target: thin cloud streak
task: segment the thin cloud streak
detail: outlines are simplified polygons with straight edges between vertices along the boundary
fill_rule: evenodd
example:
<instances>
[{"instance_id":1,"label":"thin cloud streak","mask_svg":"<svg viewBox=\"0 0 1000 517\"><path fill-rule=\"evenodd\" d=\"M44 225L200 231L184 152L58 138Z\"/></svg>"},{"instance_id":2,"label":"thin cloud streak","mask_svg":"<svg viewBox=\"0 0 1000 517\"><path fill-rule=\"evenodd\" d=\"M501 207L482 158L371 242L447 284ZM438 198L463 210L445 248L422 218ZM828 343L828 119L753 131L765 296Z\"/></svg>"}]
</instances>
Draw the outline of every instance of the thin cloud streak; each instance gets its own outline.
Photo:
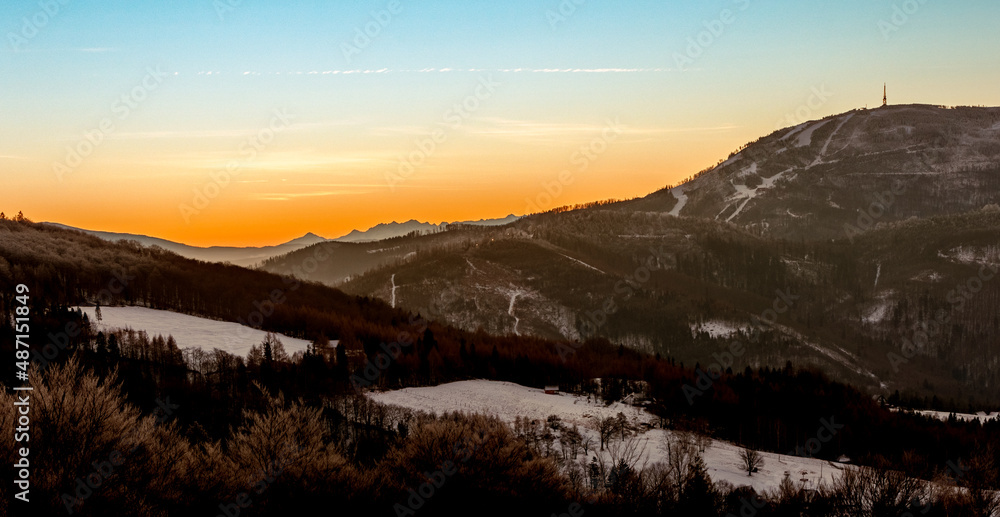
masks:
<instances>
[{"instance_id":1,"label":"thin cloud streak","mask_svg":"<svg viewBox=\"0 0 1000 517\"><path fill-rule=\"evenodd\" d=\"M719 126L697 127L644 127L630 126L619 121L610 121L604 124L577 124L495 118L483 118L475 125L463 129L467 132L473 134L531 138L549 136L549 137L599 133L606 130L613 125L623 135L657 135L700 132L715 132L735 130L741 127L732 124Z\"/></svg>"},{"instance_id":2,"label":"thin cloud streak","mask_svg":"<svg viewBox=\"0 0 1000 517\"><path fill-rule=\"evenodd\" d=\"M551 73L574 74L612 74L663 73L686 72L691 69L680 70L669 68L450 68L399 69L382 68L378 69L348 69L326 70L296 71L254 71L248 70L232 72L220 71L199 71L193 74L199 76L222 76L226 75L239 76L303 76L373 74L423 74L446 73Z\"/></svg>"},{"instance_id":3,"label":"thin cloud streak","mask_svg":"<svg viewBox=\"0 0 1000 517\"><path fill-rule=\"evenodd\" d=\"M348 190L343 190L301 193L277 193L249 194L248 199L256 201L289 201L300 198L319 197L326 197L346 195L355 195L371 193L374 190Z\"/></svg>"},{"instance_id":4,"label":"thin cloud streak","mask_svg":"<svg viewBox=\"0 0 1000 517\"><path fill-rule=\"evenodd\" d=\"M90 53L98 53L117 52L118 48L98 47L84 47L82 48L33 48L11 49L6 48L2 49L3 53L13 54L30 53L48 53L67 52Z\"/></svg>"}]
</instances>

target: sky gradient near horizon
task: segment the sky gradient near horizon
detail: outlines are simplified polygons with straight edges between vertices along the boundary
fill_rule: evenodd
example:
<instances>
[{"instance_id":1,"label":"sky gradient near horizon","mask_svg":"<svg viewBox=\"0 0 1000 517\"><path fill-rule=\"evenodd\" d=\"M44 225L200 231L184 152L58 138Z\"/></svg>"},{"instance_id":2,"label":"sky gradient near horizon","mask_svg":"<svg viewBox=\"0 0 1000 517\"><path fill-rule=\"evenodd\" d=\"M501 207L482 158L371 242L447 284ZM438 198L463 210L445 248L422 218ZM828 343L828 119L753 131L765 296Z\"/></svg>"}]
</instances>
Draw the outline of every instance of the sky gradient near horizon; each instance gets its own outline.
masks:
<instances>
[{"instance_id":1,"label":"sky gradient near horizon","mask_svg":"<svg viewBox=\"0 0 1000 517\"><path fill-rule=\"evenodd\" d=\"M1000 3L971 0L841 1L741 0L600 2L596 0L273 2L262 0L182 0L170 2L11 0L0 7L0 176L0 210L89 229L144 234L201 246L275 244L312 232L331 238L393 220L451 221L499 217L603 199L643 196L716 163L742 144L786 126L856 108L880 105L884 81L892 104L1000 105L1000 37L995 30Z\"/></svg>"}]
</instances>

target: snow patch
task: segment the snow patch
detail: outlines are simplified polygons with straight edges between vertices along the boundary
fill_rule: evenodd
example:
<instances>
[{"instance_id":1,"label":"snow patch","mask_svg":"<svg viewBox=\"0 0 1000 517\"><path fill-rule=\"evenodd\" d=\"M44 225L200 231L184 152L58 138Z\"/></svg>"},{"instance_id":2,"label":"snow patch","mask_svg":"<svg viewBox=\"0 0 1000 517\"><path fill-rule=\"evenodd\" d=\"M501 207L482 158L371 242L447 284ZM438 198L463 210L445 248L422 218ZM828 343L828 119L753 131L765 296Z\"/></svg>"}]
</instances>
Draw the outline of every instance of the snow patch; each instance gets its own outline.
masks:
<instances>
[{"instance_id":1,"label":"snow patch","mask_svg":"<svg viewBox=\"0 0 1000 517\"><path fill-rule=\"evenodd\" d=\"M878 323L884 320L889 312L889 307L886 302L876 304L864 318L863 318L865 322L871 324Z\"/></svg>"},{"instance_id":2,"label":"snow patch","mask_svg":"<svg viewBox=\"0 0 1000 517\"><path fill-rule=\"evenodd\" d=\"M785 134L780 140L785 141L787 140L803 129L807 126L808 122L806 122L793 127L792 130Z\"/></svg>"},{"instance_id":3,"label":"snow patch","mask_svg":"<svg viewBox=\"0 0 1000 517\"><path fill-rule=\"evenodd\" d=\"M829 147L833 139L843 126L855 115L851 113L844 118L831 134L817 156L813 163L808 167L812 167L823 163L822 159L827 153Z\"/></svg>"},{"instance_id":4,"label":"snow patch","mask_svg":"<svg viewBox=\"0 0 1000 517\"><path fill-rule=\"evenodd\" d=\"M151 337L172 335L180 349L197 348L210 352L216 347L232 354L245 357L252 347L262 342L267 332L235 323L213 320L169 311L133 306L126 307L101 307L102 322L98 323L95 313L95 307L79 307L88 317L98 331L129 328L138 331L144 331ZM291 355L298 351L305 351L310 342L280 334L276 334L284 346L287 353Z\"/></svg>"},{"instance_id":5,"label":"snow patch","mask_svg":"<svg viewBox=\"0 0 1000 517\"><path fill-rule=\"evenodd\" d=\"M950 419L950 415L954 414L957 420L965 422L977 420L981 423L995 419L1000 419L1000 412L995 412L989 413L983 412L979 412L975 414L967 413L953 413L929 410L914 410L911 412L924 416L928 416L942 421L946 421ZM889 408L893 411L910 411L897 408Z\"/></svg>"},{"instance_id":6,"label":"snow patch","mask_svg":"<svg viewBox=\"0 0 1000 517\"><path fill-rule=\"evenodd\" d=\"M520 333L518 329L519 322L519 318L514 314L514 310L517 297L526 293L523 291L514 291L511 295L508 313L515 321L513 329L515 335L520 336Z\"/></svg>"},{"instance_id":7,"label":"snow patch","mask_svg":"<svg viewBox=\"0 0 1000 517\"><path fill-rule=\"evenodd\" d=\"M940 281L944 277L939 273L932 270L924 270L910 279L914 281L935 283Z\"/></svg>"},{"instance_id":8,"label":"snow patch","mask_svg":"<svg viewBox=\"0 0 1000 517\"><path fill-rule=\"evenodd\" d=\"M547 395L541 390L499 381L475 380L456 382L432 387L408 388L394 391L369 393L368 397L377 402L427 412L456 412L492 414L511 425L518 416L543 421L550 415L558 415L566 426L577 425L581 434L599 444L599 436L593 426L597 419L614 417L621 412L638 431L642 458L650 464L667 461L666 442L677 437L672 431L654 428L659 419L645 410L619 402L606 406L583 397L565 394ZM808 488L815 488L821 478L828 485L840 476L842 466L823 460L763 452L764 464L751 478L742 470L739 454L742 448L729 442L710 440L703 456L709 476L715 481L727 481L736 486L748 485L759 492L776 489L787 472L797 483L803 479ZM621 442L612 438L612 445Z\"/></svg>"},{"instance_id":9,"label":"snow patch","mask_svg":"<svg viewBox=\"0 0 1000 517\"><path fill-rule=\"evenodd\" d=\"M710 320L699 324L689 324L693 334L699 332L706 332L712 338L722 338L729 337L736 334L741 330L748 328L728 321L718 320Z\"/></svg>"},{"instance_id":10,"label":"snow patch","mask_svg":"<svg viewBox=\"0 0 1000 517\"><path fill-rule=\"evenodd\" d=\"M994 245L989 246L961 246L953 248L945 252L939 251L938 256L952 261L967 265L987 265L996 268L1000 263L1000 246Z\"/></svg>"},{"instance_id":11,"label":"snow patch","mask_svg":"<svg viewBox=\"0 0 1000 517\"><path fill-rule=\"evenodd\" d=\"M584 266L588 268L603 274L607 274L605 272L584 262L564 254L559 254L563 256L568 259Z\"/></svg>"},{"instance_id":12,"label":"snow patch","mask_svg":"<svg viewBox=\"0 0 1000 517\"><path fill-rule=\"evenodd\" d=\"M675 207L667 214L674 217L679 217L681 211L686 205L688 201L688 197L685 193L683 185L671 189L671 192L677 201Z\"/></svg>"},{"instance_id":13,"label":"snow patch","mask_svg":"<svg viewBox=\"0 0 1000 517\"><path fill-rule=\"evenodd\" d=\"M741 153L738 153L735 155L723 162L718 166L715 168L722 168L732 164L733 163L741 159L742 158Z\"/></svg>"},{"instance_id":14,"label":"snow patch","mask_svg":"<svg viewBox=\"0 0 1000 517\"><path fill-rule=\"evenodd\" d=\"M756 188L752 189L744 185L732 185L737 190L731 197L728 204L716 217L717 218L731 206L731 202L737 202L742 201L742 203L725 221L730 222L741 213L750 201L757 196L759 191L773 188L776 182L785 174L793 169L788 169L768 178L763 178L761 185ZM755 163L752 170L756 170Z\"/></svg>"},{"instance_id":15,"label":"snow patch","mask_svg":"<svg viewBox=\"0 0 1000 517\"><path fill-rule=\"evenodd\" d=\"M827 124L830 120L826 120L815 124L799 134L795 143L795 147L803 147L810 146L812 142L812 136L815 131Z\"/></svg>"}]
</instances>

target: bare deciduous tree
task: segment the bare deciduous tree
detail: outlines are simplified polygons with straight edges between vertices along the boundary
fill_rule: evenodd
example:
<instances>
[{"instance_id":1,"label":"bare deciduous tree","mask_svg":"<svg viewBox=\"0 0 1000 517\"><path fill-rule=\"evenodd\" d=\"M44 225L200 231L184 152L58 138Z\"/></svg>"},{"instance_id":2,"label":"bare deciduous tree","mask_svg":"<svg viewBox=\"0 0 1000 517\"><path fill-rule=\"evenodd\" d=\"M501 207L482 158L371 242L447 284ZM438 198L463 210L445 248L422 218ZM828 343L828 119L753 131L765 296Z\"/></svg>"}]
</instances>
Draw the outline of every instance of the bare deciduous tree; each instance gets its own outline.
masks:
<instances>
[{"instance_id":1,"label":"bare deciduous tree","mask_svg":"<svg viewBox=\"0 0 1000 517\"><path fill-rule=\"evenodd\" d=\"M753 472L756 472L764 463L764 459L762 455L759 451L748 447L741 451L739 456L742 462L744 469L748 472L748 476L752 476Z\"/></svg>"},{"instance_id":2,"label":"bare deciduous tree","mask_svg":"<svg viewBox=\"0 0 1000 517\"><path fill-rule=\"evenodd\" d=\"M600 438L600 451L604 450L605 445L617 429L616 423L617 425L616 419L612 417L602 418L598 418L596 425L596 430L598 431Z\"/></svg>"}]
</instances>

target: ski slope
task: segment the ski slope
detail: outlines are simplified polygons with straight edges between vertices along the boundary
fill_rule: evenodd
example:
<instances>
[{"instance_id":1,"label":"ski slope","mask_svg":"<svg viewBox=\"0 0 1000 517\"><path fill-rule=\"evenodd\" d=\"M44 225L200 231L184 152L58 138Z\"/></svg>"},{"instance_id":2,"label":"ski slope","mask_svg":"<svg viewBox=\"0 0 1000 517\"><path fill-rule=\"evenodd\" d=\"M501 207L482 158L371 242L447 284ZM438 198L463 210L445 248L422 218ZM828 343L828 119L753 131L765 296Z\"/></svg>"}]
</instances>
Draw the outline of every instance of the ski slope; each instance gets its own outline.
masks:
<instances>
[{"instance_id":1,"label":"ski slope","mask_svg":"<svg viewBox=\"0 0 1000 517\"><path fill-rule=\"evenodd\" d=\"M162 310L133 306L127 307L101 307L102 322L98 323L95 313L95 307L76 307L85 313L96 328L101 331L122 328L130 328L137 331L145 331L150 337L158 335L172 335L180 349L191 348L199 348L208 351L218 348L232 354L245 357L253 345L261 343L267 332L235 323L214 320ZM300 350L305 351L309 341L276 334L289 356Z\"/></svg>"},{"instance_id":2,"label":"ski slope","mask_svg":"<svg viewBox=\"0 0 1000 517\"><path fill-rule=\"evenodd\" d=\"M639 434L644 460L650 464L666 460L665 442L674 435L672 431L654 428L657 418L643 409L621 403L606 406L583 397L564 394L546 395L543 390L530 388L507 382L480 380L456 382L432 387L408 388L394 391L369 393L369 397L377 402L428 412L440 413L457 411L495 415L509 423L513 423L517 416L544 421L550 415L558 415L566 426L578 425L581 434L599 444L599 433L592 427L597 418L615 417L619 412L624 413ZM742 447L726 442L713 440L703 454L707 470L713 481L728 481L735 486L748 485L758 491L776 489L787 472L796 483L804 482L807 488L815 488L821 479L828 485L840 475L843 465L817 459L796 457L763 452L764 464L751 478L742 470L739 455ZM822 426L817 421L817 431Z\"/></svg>"}]
</instances>

